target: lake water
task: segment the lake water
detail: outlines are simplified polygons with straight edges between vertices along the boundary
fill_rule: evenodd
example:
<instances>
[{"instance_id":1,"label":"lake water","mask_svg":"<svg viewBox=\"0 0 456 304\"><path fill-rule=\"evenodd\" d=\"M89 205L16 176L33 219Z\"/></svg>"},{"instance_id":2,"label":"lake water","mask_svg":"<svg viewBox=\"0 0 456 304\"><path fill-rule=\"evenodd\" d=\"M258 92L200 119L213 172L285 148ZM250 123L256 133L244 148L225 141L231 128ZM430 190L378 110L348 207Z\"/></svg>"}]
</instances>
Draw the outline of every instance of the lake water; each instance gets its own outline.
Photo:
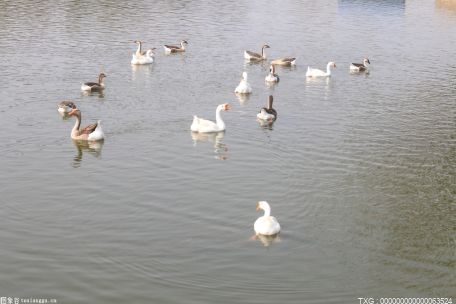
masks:
<instances>
[{"instance_id":1,"label":"lake water","mask_svg":"<svg viewBox=\"0 0 456 304\"><path fill-rule=\"evenodd\" d=\"M0 1L0 171L0 297L51 299L64 303L360 303L359 298L404 297L456 297L456 6L452 0L380 1L367 0L305 1L69 1L17 1ZM69 138L75 118L63 119L57 112L58 101L72 99L82 111L82 125L102 119L106 138L103 143L79 145ZM271 88L264 83L269 64L248 64L242 57L245 49L259 52L263 43L269 43L268 58L297 56L296 67L276 69L281 81ZM278 238L271 240L253 239L253 221L262 214L254 209L258 200L268 200L283 229ZM232 110L222 113L228 129L219 135L196 136L189 131L193 114L214 120L216 105L229 101ZM136 39L144 40L144 48L157 47L154 64L132 68L130 61ZM271 93L279 117L271 128L261 127L255 117ZM338 64L330 79L306 80L307 65L324 68L329 60ZM99 72L107 74L104 94L81 94L80 82L95 81ZM245 70L254 91L248 98L237 97L233 92ZM189 42L186 54L165 56L162 44L178 44L183 38ZM370 73L349 74L349 63L360 62L364 56L371 60Z\"/></svg>"}]
</instances>

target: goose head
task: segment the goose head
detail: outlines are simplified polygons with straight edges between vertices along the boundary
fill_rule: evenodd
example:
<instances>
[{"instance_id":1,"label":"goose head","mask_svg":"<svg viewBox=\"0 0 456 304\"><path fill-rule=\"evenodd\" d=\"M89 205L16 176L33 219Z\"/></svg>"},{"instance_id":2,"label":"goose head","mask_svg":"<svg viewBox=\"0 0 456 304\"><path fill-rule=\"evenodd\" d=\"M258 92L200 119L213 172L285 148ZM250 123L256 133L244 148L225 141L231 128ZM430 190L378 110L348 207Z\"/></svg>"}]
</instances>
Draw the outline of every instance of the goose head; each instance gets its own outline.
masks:
<instances>
[{"instance_id":1,"label":"goose head","mask_svg":"<svg viewBox=\"0 0 456 304\"><path fill-rule=\"evenodd\" d=\"M265 48L270 48L270 46L266 44L264 44L262 48L264 49Z\"/></svg>"},{"instance_id":2,"label":"goose head","mask_svg":"<svg viewBox=\"0 0 456 304\"><path fill-rule=\"evenodd\" d=\"M363 61L363 65L366 66L370 65L370 62L368 58L364 58Z\"/></svg>"},{"instance_id":3,"label":"goose head","mask_svg":"<svg viewBox=\"0 0 456 304\"><path fill-rule=\"evenodd\" d=\"M73 102L68 100L63 100L65 101L61 101L58 105L58 112L62 114L68 114L72 109L76 108L76 106Z\"/></svg>"},{"instance_id":4,"label":"goose head","mask_svg":"<svg viewBox=\"0 0 456 304\"><path fill-rule=\"evenodd\" d=\"M101 84L103 80L103 79L107 77L104 73L100 73L98 79L99 79L99 83Z\"/></svg>"},{"instance_id":5,"label":"goose head","mask_svg":"<svg viewBox=\"0 0 456 304\"><path fill-rule=\"evenodd\" d=\"M270 74L274 75L275 73L275 66L274 65L270 65L270 69L268 70L270 70Z\"/></svg>"},{"instance_id":6,"label":"goose head","mask_svg":"<svg viewBox=\"0 0 456 304\"><path fill-rule=\"evenodd\" d=\"M270 207L267 201L258 201L257 204L256 209L257 211L260 210L270 209Z\"/></svg>"},{"instance_id":7,"label":"goose head","mask_svg":"<svg viewBox=\"0 0 456 304\"><path fill-rule=\"evenodd\" d=\"M242 80L247 81L248 77L247 71L246 73L245 70L242 74Z\"/></svg>"},{"instance_id":8,"label":"goose head","mask_svg":"<svg viewBox=\"0 0 456 304\"><path fill-rule=\"evenodd\" d=\"M231 109L231 105L229 103L225 103L220 105L219 105L217 109L219 110L226 111L230 110Z\"/></svg>"},{"instance_id":9,"label":"goose head","mask_svg":"<svg viewBox=\"0 0 456 304\"><path fill-rule=\"evenodd\" d=\"M270 214L270 206L267 201L258 201L257 204L256 209L257 211L262 210L264 211L266 216L269 216Z\"/></svg>"}]
</instances>

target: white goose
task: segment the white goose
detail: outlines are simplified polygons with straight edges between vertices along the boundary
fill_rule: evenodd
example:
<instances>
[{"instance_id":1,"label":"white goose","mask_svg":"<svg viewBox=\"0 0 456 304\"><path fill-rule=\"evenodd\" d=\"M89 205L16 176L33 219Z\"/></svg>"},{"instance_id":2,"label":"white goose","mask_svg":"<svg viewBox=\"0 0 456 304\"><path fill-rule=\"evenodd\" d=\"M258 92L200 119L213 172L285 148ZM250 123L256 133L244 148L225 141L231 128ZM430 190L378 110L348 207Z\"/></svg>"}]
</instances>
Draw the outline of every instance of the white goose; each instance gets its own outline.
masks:
<instances>
[{"instance_id":1,"label":"white goose","mask_svg":"<svg viewBox=\"0 0 456 304\"><path fill-rule=\"evenodd\" d=\"M279 233L281 228L276 218L270 215L271 211L269 204L265 201L259 201L256 208L257 210L264 209L264 215L260 217L256 220L254 224L254 228L256 235L264 235L268 236L275 235Z\"/></svg>"},{"instance_id":2,"label":"white goose","mask_svg":"<svg viewBox=\"0 0 456 304\"><path fill-rule=\"evenodd\" d=\"M101 127L101 120L98 120L98 122L87 126L81 129L80 130L81 120L81 112L78 108L74 108L67 114L70 116L76 116L76 122L71 132L71 138L75 140L94 141L104 140L104 133Z\"/></svg>"},{"instance_id":3,"label":"white goose","mask_svg":"<svg viewBox=\"0 0 456 304\"><path fill-rule=\"evenodd\" d=\"M333 62L328 62L326 72L322 70L314 68L308 67L306 74L306 77L327 77L331 76L331 69L332 67L336 67L336 64Z\"/></svg>"},{"instance_id":4,"label":"white goose","mask_svg":"<svg viewBox=\"0 0 456 304\"><path fill-rule=\"evenodd\" d=\"M353 72L359 72L366 71L368 68L370 64L370 62L368 58L364 58L363 61L363 63L351 63L350 66L350 71Z\"/></svg>"},{"instance_id":5,"label":"white goose","mask_svg":"<svg viewBox=\"0 0 456 304\"><path fill-rule=\"evenodd\" d=\"M100 73L98 77L98 82L87 82L82 84L81 86L81 90L84 91L102 91L105 87L103 81L103 79L107 76L103 73Z\"/></svg>"},{"instance_id":6,"label":"white goose","mask_svg":"<svg viewBox=\"0 0 456 304\"><path fill-rule=\"evenodd\" d=\"M180 44L180 46L168 45L164 45L165 53L170 53L185 52L185 46L189 43L185 40L182 40Z\"/></svg>"},{"instance_id":7,"label":"white goose","mask_svg":"<svg viewBox=\"0 0 456 304\"><path fill-rule=\"evenodd\" d=\"M279 81L279 77L278 74L275 73L275 66L273 65L271 65L269 70L269 74L265 77L265 81L268 82L277 82Z\"/></svg>"},{"instance_id":8,"label":"white goose","mask_svg":"<svg viewBox=\"0 0 456 304\"><path fill-rule=\"evenodd\" d=\"M259 61L266 60L266 57L265 48L270 48L270 46L266 44L265 43L262 47L262 49L261 54L254 52L246 50L244 52L244 57L246 60L253 61Z\"/></svg>"},{"instance_id":9,"label":"white goose","mask_svg":"<svg viewBox=\"0 0 456 304\"><path fill-rule=\"evenodd\" d=\"M224 131L226 128L225 124L221 117L221 111L226 111L230 109L230 105L229 103L225 103L217 106L216 111L216 120L215 122L201 118L200 118L195 115L194 116L193 121L190 128L193 132L207 133Z\"/></svg>"},{"instance_id":10,"label":"white goose","mask_svg":"<svg viewBox=\"0 0 456 304\"><path fill-rule=\"evenodd\" d=\"M248 77L247 72L244 71L242 74L242 78L238 86L236 87L234 92L240 94L248 94L252 93L252 89L249 83L248 82Z\"/></svg>"},{"instance_id":11,"label":"white goose","mask_svg":"<svg viewBox=\"0 0 456 304\"><path fill-rule=\"evenodd\" d=\"M131 64L136 65L141 65L150 64L154 62L154 55L153 50L154 52L155 48L152 48L148 50L147 51L145 54L138 57L136 54L133 54L132 57Z\"/></svg>"}]
</instances>

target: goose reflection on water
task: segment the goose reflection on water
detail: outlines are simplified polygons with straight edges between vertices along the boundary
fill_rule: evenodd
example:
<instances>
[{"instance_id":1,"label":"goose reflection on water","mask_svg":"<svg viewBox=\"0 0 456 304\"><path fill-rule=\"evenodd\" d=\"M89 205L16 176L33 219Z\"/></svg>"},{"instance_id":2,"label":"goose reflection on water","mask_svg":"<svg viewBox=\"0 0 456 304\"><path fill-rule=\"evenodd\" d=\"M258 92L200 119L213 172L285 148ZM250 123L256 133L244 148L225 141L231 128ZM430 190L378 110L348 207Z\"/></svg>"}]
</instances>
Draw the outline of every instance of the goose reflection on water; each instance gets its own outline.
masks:
<instances>
[{"instance_id":1,"label":"goose reflection on water","mask_svg":"<svg viewBox=\"0 0 456 304\"><path fill-rule=\"evenodd\" d=\"M311 90L315 88L321 89L323 86L324 90L324 94L320 97L325 97L322 99L328 99L329 93L331 89L331 77L307 77L305 78L306 84L306 91Z\"/></svg>"},{"instance_id":2,"label":"goose reflection on water","mask_svg":"<svg viewBox=\"0 0 456 304\"><path fill-rule=\"evenodd\" d=\"M228 149L226 145L226 144L223 143L223 140L225 133L225 132L200 133L198 132L191 132L191 136L193 141L193 146L198 146L196 145L200 142L210 142L214 143L214 153L216 154L215 158L221 160L225 160L228 158L227 153Z\"/></svg>"},{"instance_id":3,"label":"goose reflection on water","mask_svg":"<svg viewBox=\"0 0 456 304\"><path fill-rule=\"evenodd\" d=\"M257 239L262 243L264 247L269 247L274 243L280 242L281 240L278 234L270 236L268 235L264 235L258 234L260 235L255 235L251 237L251 241L252 240L256 241Z\"/></svg>"},{"instance_id":4,"label":"goose reflection on water","mask_svg":"<svg viewBox=\"0 0 456 304\"><path fill-rule=\"evenodd\" d=\"M72 140L76 148L76 152L77 152L73 159L73 167L78 169L81 165L84 153L88 153L92 155L97 158L101 158L101 153L104 142L104 140L98 141L88 141L76 140Z\"/></svg>"},{"instance_id":5,"label":"goose reflection on water","mask_svg":"<svg viewBox=\"0 0 456 304\"><path fill-rule=\"evenodd\" d=\"M241 106L242 105L246 105L250 97L250 94L243 94L235 93L236 96Z\"/></svg>"},{"instance_id":6,"label":"goose reflection on water","mask_svg":"<svg viewBox=\"0 0 456 304\"><path fill-rule=\"evenodd\" d=\"M131 64L132 72L137 72L141 71L146 75L151 75L154 67L154 65L150 64L143 65L137 64Z\"/></svg>"},{"instance_id":7,"label":"goose reflection on water","mask_svg":"<svg viewBox=\"0 0 456 304\"><path fill-rule=\"evenodd\" d=\"M105 97L104 92L104 90L100 91L81 91L81 95L84 96L97 96L101 99Z\"/></svg>"}]
</instances>

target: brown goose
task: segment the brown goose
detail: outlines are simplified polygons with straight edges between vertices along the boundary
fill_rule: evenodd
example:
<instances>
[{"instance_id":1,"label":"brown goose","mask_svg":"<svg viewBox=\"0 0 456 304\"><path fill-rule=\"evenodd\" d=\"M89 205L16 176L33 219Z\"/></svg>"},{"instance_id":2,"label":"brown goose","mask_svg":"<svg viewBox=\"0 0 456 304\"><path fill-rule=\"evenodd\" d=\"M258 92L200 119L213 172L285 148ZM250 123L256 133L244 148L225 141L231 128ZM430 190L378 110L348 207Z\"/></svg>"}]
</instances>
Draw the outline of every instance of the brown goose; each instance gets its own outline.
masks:
<instances>
[{"instance_id":1,"label":"brown goose","mask_svg":"<svg viewBox=\"0 0 456 304\"><path fill-rule=\"evenodd\" d=\"M71 138L75 140L80 140L93 141L104 140L104 133L101 127L101 120L98 120L98 122L87 126L81 129L80 127L81 123L81 112L78 108L74 108L67 114L70 116L76 116L76 122L74 126L71 131Z\"/></svg>"},{"instance_id":2,"label":"brown goose","mask_svg":"<svg viewBox=\"0 0 456 304\"><path fill-rule=\"evenodd\" d=\"M351 63L350 67L350 71L353 72L359 72L366 71L368 68L370 64L370 62L368 58L364 58L363 61L363 63Z\"/></svg>"},{"instance_id":3,"label":"brown goose","mask_svg":"<svg viewBox=\"0 0 456 304\"><path fill-rule=\"evenodd\" d=\"M103 81L103 79L107 76L103 73L100 73L98 77L98 82L87 82L82 84L81 86L81 90L84 91L100 91L104 89L105 87Z\"/></svg>"},{"instance_id":4,"label":"brown goose","mask_svg":"<svg viewBox=\"0 0 456 304\"><path fill-rule=\"evenodd\" d=\"M266 57L265 48L270 48L270 46L266 44L265 43L262 47L262 49L261 54L254 52L246 50L244 52L244 57L246 60L255 61L259 61L266 60Z\"/></svg>"},{"instance_id":5,"label":"brown goose","mask_svg":"<svg viewBox=\"0 0 456 304\"><path fill-rule=\"evenodd\" d=\"M294 57L286 57L284 58L279 58L271 61L272 66L273 65L290 66L295 65L296 58Z\"/></svg>"},{"instance_id":6,"label":"brown goose","mask_svg":"<svg viewBox=\"0 0 456 304\"><path fill-rule=\"evenodd\" d=\"M269 95L268 103L267 107L263 107L257 115L257 118L264 121L271 122L271 123L275 121L277 118L277 114L276 110L272 108L273 99L273 95Z\"/></svg>"},{"instance_id":7,"label":"brown goose","mask_svg":"<svg viewBox=\"0 0 456 304\"><path fill-rule=\"evenodd\" d=\"M185 52L185 46L189 43L185 40L182 40L180 44L180 46L168 45L164 45L165 52L168 53Z\"/></svg>"}]
</instances>

